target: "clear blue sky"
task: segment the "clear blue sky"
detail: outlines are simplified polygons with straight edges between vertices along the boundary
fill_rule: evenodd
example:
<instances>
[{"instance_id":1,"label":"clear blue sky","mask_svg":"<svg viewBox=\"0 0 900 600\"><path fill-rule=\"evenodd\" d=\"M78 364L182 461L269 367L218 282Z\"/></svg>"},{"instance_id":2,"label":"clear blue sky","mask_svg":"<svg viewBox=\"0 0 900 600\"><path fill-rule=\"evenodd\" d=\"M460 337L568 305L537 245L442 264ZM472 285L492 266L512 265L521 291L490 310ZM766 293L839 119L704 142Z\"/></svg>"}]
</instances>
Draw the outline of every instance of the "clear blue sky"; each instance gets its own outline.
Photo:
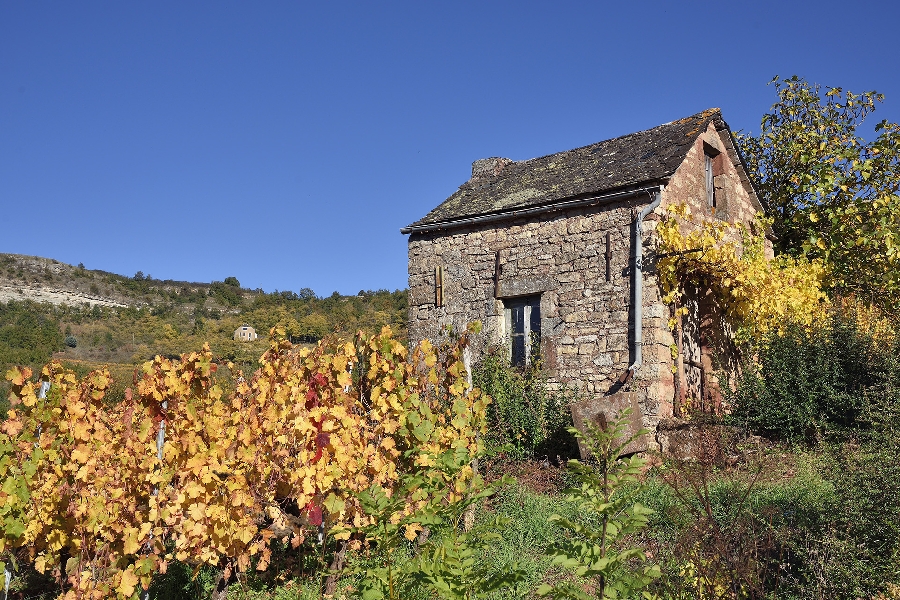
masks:
<instances>
[{"instance_id":1,"label":"clear blue sky","mask_svg":"<svg viewBox=\"0 0 900 600\"><path fill-rule=\"evenodd\" d=\"M875 89L888 95L875 117L900 120L900 73L896 47L900 12L897 2L766 1L498 2L56 2L0 1L0 166L1 252L39 255L128 275L140 270L157 278L208 281L236 275L244 286L266 290L312 288L320 295L406 287L406 238L397 230L424 215L468 178L472 160L492 156L526 159L640 130L718 105L732 128L757 130L760 116L775 99L769 79L793 74L856 91Z\"/></svg>"}]
</instances>

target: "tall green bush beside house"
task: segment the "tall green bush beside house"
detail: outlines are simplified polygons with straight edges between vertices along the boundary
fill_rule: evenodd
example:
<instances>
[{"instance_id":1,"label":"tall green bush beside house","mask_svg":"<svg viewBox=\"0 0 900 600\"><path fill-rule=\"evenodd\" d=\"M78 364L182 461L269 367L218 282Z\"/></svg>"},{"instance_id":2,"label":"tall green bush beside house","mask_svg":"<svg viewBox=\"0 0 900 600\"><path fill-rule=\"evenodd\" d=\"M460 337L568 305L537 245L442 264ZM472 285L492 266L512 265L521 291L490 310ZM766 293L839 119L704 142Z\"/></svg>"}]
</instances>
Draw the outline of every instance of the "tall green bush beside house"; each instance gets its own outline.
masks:
<instances>
[{"instance_id":1,"label":"tall green bush beside house","mask_svg":"<svg viewBox=\"0 0 900 600\"><path fill-rule=\"evenodd\" d=\"M729 421L772 439L780 440L797 448L812 447L821 457L820 476L831 491L816 518L818 526L782 526L779 545L785 553L784 589L793 589L799 598L846 598L873 597L900 583L900 468L896 459L900 452L900 343L888 326L874 327L864 311L848 310L848 304L833 307L828 322L815 331L792 327L782 336L775 335L759 343L757 369L745 372L733 395L734 411Z\"/></svg>"},{"instance_id":2,"label":"tall green bush beside house","mask_svg":"<svg viewBox=\"0 0 900 600\"><path fill-rule=\"evenodd\" d=\"M789 327L783 335L773 334L757 344L758 359L755 364L749 364L732 397L733 410L730 421L769 438L793 443L820 439L828 432L854 432L860 436L869 432L898 405L897 395L900 386L900 344L890 336L877 337L865 328L854 312L836 308L831 311L828 321L814 331L797 326Z\"/></svg>"},{"instance_id":3,"label":"tall green bush beside house","mask_svg":"<svg viewBox=\"0 0 900 600\"><path fill-rule=\"evenodd\" d=\"M547 458L554 461L558 457L565 459L575 456L577 452L577 444L568 429L573 423L568 406L575 398L575 393L564 388L551 389L548 384L540 360L520 368L510 366L505 349L494 348L485 353L478 365L473 370L473 383L492 398L493 402L488 408L489 428L486 441L489 449L495 452L503 452L513 459Z\"/></svg>"}]
</instances>

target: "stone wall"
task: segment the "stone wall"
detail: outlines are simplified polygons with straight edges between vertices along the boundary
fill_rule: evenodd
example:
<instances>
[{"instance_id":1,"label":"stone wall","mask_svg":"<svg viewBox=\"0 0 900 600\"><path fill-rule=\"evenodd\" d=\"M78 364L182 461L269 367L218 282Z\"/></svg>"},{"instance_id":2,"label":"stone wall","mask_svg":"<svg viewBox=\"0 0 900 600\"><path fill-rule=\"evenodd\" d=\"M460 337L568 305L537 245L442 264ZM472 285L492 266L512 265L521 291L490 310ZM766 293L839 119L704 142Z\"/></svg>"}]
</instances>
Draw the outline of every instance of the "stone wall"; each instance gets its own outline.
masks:
<instances>
[{"instance_id":1,"label":"stone wall","mask_svg":"<svg viewBox=\"0 0 900 600\"><path fill-rule=\"evenodd\" d=\"M749 181L744 173L728 131L717 131L712 123L706 131L699 135L682 164L666 185L663 194L662 208L679 203L686 203L691 207L693 215L708 218L714 216L733 222L752 223L754 216L763 209L756 199ZM720 153L715 168L715 184L719 201L723 204L722 209L714 213L706 204L704 143Z\"/></svg>"},{"instance_id":2,"label":"stone wall","mask_svg":"<svg viewBox=\"0 0 900 600\"><path fill-rule=\"evenodd\" d=\"M568 386L590 396L611 393L622 387L616 382L630 364L631 278L631 243L634 215L650 198L646 195L627 202L588 207L517 221L454 230L448 233L414 234L409 239L409 329L411 341L440 338L446 325L461 330L472 320L483 321L483 332L475 341L476 355L489 345L499 345L504 341L503 298L540 293L542 355L552 374L552 384ZM652 274L645 276L644 366L629 386L638 390L646 426L654 426L660 412L660 379L671 378L671 369L657 363L661 356L670 361L671 335L658 327L666 322L667 310L659 301L659 293ZM443 270L443 307L435 306L435 270L439 265ZM610 281L607 281L606 235L610 245ZM498 253L500 270L497 275Z\"/></svg>"},{"instance_id":3,"label":"stone wall","mask_svg":"<svg viewBox=\"0 0 900 600\"><path fill-rule=\"evenodd\" d=\"M695 220L715 218L751 226L757 213L763 210L742 167L728 130L716 130L712 122L706 131L698 136L682 164L666 185L662 197L661 208L683 203L688 205ZM720 385L718 374L725 372L731 380L738 372L738 358L727 334L722 336L724 325L720 316L701 309L708 306L703 301L703 289L687 295L689 315L684 319L683 349L680 398L676 401L675 388L667 397L677 405L687 399L693 406L713 410L722 408L720 390L709 390ZM714 171L718 207L714 211L708 206L706 192L705 153L718 151ZM770 240L765 248L769 257L774 256ZM653 230L652 214L647 229ZM706 331L702 331L701 323L706 323ZM667 368L672 371L670 362Z\"/></svg>"}]
</instances>

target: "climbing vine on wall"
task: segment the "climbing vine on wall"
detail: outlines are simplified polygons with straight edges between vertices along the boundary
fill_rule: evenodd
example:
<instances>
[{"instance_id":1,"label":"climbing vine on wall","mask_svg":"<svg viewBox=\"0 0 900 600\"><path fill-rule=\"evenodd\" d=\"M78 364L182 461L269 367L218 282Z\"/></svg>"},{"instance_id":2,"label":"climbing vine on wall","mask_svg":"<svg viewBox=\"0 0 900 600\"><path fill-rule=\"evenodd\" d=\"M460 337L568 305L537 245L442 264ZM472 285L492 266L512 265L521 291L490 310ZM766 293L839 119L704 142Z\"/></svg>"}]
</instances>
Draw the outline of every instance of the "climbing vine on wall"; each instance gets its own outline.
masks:
<instances>
[{"instance_id":1,"label":"climbing vine on wall","mask_svg":"<svg viewBox=\"0 0 900 600\"><path fill-rule=\"evenodd\" d=\"M669 207L656 229L659 257L658 266L659 280L665 295L664 301L675 306L676 316L687 314L685 291L690 287L708 290L725 321L734 328L737 341L744 342L761 339L770 332L779 332L788 322L810 326L825 315L825 295L821 288L825 269L820 261L782 255L774 258L766 257L765 220L759 217L751 227L713 219L692 220L690 207L680 204ZM674 317L669 326L675 327Z\"/></svg>"}]
</instances>

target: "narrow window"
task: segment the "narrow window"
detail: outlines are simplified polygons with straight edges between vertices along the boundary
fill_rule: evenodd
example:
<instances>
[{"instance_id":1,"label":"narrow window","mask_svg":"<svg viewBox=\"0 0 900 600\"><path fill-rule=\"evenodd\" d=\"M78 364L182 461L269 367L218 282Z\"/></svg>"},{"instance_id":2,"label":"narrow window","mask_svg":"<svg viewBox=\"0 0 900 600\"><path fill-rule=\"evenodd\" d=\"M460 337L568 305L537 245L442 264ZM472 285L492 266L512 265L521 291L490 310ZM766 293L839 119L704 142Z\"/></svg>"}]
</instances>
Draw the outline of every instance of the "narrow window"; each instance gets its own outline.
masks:
<instances>
[{"instance_id":1,"label":"narrow window","mask_svg":"<svg viewBox=\"0 0 900 600\"><path fill-rule=\"evenodd\" d=\"M511 360L512 364L516 366L524 366L526 361L525 342L525 305L520 303L514 303L509 308L510 316Z\"/></svg>"},{"instance_id":2,"label":"narrow window","mask_svg":"<svg viewBox=\"0 0 900 600\"><path fill-rule=\"evenodd\" d=\"M495 254L494 279L494 297L499 299L500 295L500 288L501 268L502 270L500 252L498 249Z\"/></svg>"},{"instance_id":3,"label":"narrow window","mask_svg":"<svg viewBox=\"0 0 900 600\"><path fill-rule=\"evenodd\" d=\"M538 358L540 351L540 295L509 299L504 301L506 328L508 336L508 347L511 363L515 366L522 367Z\"/></svg>"},{"instance_id":4,"label":"narrow window","mask_svg":"<svg viewBox=\"0 0 900 600\"><path fill-rule=\"evenodd\" d=\"M705 156L705 178L706 182L707 204L711 211L715 213L716 204L716 200L714 180L714 157L707 153Z\"/></svg>"}]
</instances>

